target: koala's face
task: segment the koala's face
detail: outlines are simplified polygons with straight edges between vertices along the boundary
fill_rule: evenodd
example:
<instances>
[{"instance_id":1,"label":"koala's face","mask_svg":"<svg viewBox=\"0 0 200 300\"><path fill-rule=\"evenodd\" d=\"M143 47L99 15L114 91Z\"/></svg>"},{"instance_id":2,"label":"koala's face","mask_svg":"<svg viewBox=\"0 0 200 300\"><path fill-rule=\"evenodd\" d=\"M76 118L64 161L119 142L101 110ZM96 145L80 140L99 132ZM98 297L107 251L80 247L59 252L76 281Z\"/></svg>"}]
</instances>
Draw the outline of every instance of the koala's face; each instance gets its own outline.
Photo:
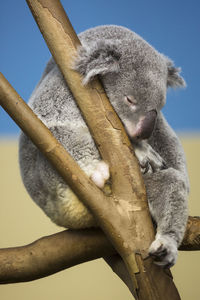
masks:
<instances>
[{"instance_id":1,"label":"koala's face","mask_svg":"<svg viewBox=\"0 0 200 300\"><path fill-rule=\"evenodd\" d=\"M111 103L124 124L129 135L133 139L144 139L150 137L154 127L157 114L165 104L167 85L175 86L184 84L184 80L178 74L179 70L173 67L171 61L159 53L140 37L124 28L108 26L104 30L103 34L107 33L110 39L104 39L99 36L99 40L93 41L84 48L80 49L79 53L80 57L76 68L83 74L85 85L95 75L100 75L100 78ZM100 31L97 27L96 34L92 37L97 38ZM115 38L117 30L121 31L117 38Z\"/></svg>"},{"instance_id":2,"label":"koala's face","mask_svg":"<svg viewBox=\"0 0 200 300\"><path fill-rule=\"evenodd\" d=\"M131 138L148 138L152 132L156 121L157 114L165 104L166 96L168 69L165 59L147 44L142 41L127 41L125 45L125 41L122 48L118 46L118 57L114 59L117 67L115 72L109 72L100 76L102 82L109 98L112 104L125 126L128 133Z\"/></svg>"}]
</instances>

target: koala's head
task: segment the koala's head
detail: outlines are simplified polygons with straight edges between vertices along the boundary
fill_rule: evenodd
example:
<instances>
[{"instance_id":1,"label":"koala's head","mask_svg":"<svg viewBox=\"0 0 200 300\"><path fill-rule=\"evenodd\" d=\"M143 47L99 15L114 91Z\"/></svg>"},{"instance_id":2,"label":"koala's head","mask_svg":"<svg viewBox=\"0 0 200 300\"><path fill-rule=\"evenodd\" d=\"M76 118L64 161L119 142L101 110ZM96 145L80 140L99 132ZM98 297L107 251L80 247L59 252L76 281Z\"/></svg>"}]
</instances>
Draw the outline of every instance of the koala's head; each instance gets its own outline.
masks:
<instances>
[{"instance_id":1,"label":"koala's head","mask_svg":"<svg viewBox=\"0 0 200 300\"><path fill-rule=\"evenodd\" d=\"M80 48L79 57L76 63L76 68L83 76L83 83L86 84L97 74L100 78L111 103L124 124L129 135L133 139L145 139L150 137L155 125L157 114L165 104L167 87L176 87L185 85L183 78L179 75L180 69L174 67L172 61L163 55L159 53L145 41L135 33L125 28L117 26L101 26L87 31L82 34L83 47Z\"/></svg>"}]
</instances>

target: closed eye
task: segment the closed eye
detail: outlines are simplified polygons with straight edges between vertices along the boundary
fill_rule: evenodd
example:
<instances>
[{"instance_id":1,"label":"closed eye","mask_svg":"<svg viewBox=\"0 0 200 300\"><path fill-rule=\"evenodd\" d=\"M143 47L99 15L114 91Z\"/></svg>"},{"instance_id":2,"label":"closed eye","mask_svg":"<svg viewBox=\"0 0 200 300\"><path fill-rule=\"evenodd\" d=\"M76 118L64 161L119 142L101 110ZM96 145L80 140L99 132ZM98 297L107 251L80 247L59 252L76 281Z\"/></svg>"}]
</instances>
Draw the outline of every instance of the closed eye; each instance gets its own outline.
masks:
<instances>
[{"instance_id":1,"label":"closed eye","mask_svg":"<svg viewBox=\"0 0 200 300\"><path fill-rule=\"evenodd\" d=\"M133 111L135 111L137 108L137 102L133 96L131 95L128 95L124 96L124 102L128 104Z\"/></svg>"}]
</instances>

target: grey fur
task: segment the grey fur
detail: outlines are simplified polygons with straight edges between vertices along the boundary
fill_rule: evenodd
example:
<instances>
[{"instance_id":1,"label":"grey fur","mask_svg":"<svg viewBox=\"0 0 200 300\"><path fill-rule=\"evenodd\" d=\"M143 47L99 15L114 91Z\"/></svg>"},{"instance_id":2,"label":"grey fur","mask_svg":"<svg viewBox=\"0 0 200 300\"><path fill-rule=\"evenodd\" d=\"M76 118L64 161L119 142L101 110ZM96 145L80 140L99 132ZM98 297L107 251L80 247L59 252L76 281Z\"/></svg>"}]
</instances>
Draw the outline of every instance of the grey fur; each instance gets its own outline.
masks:
<instances>
[{"instance_id":1,"label":"grey fur","mask_svg":"<svg viewBox=\"0 0 200 300\"><path fill-rule=\"evenodd\" d=\"M179 75L179 71L168 58L158 52L134 32L119 26L100 26L83 32L79 36L83 46L79 50L79 55L73 67L82 74L84 84L88 83L95 75L99 75L111 103L124 124L136 150L136 154L140 162L147 190L148 199L151 215L157 227L157 235L149 250L150 254L156 257L156 263L165 266L170 266L175 263L177 255L177 248L183 237L187 220L187 198L189 186L184 154L178 138L168 124L160 111L166 100L166 91L168 86L176 87L185 85L183 78ZM79 110L53 59L51 59L46 68L42 77L30 99L29 104L34 111L70 153L89 177L95 173L101 159ZM22 179L28 192L33 199L56 224L71 228L79 228L95 226L95 221L90 213L72 192L28 138L22 133L20 139L19 155ZM157 117L150 120L152 129L147 140L143 140L141 132L145 130L146 117L151 110L157 112Z\"/></svg>"}]
</instances>

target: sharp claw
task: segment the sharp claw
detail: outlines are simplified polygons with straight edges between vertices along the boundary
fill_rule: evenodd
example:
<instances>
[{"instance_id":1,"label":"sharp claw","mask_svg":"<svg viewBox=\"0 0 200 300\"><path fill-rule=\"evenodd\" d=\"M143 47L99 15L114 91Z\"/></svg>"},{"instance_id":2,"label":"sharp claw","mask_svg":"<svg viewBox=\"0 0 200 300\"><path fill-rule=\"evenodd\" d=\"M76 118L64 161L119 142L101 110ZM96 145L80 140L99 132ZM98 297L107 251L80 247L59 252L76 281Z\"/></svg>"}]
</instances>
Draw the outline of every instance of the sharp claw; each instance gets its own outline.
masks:
<instances>
[{"instance_id":1,"label":"sharp claw","mask_svg":"<svg viewBox=\"0 0 200 300\"><path fill-rule=\"evenodd\" d=\"M155 257L155 261L160 261L161 258L167 255L167 250L165 249L159 250L159 249L155 252L157 253L151 253L150 251L149 255L153 257Z\"/></svg>"},{"instance_id":2,"label":"sharp claw","mask_svg":"<svg viewBox=\"0 0 200 300\"><path fill-rule=\"evenodd\" d=\"M163 159L162 165L162 169L167 169L168 168L166 163Z\"/></svg>"},{"instance_id":3,"label":"sharp claw","mask_svg":"<svg viewBox=\"0 0 200 300\"><path fill-rule=\"evenodd\" d=\"M144 169L145 170L144 173L145 175L149 170L150 166L148 160L145 164Z\"/></svg>"},{"instance_id":4,"label":"sharp claw","mask_svg":"<svg viewBox=\"0 0 200 300\"><path fill-rule=\"evenodd\" d=\"M163 255L164 253L167 254L167 249L162 247L164 246L162 245L157 249L156 254L157 255Z\"/></svg>"},{"instance_id":5,"label":"sharp claw","mask_svg":"<svg viewBox=\"0 0 200 300\"><path fill-rule=\"evenodd\" d=\"M175 241L170 237L166 236L163 235L163 236L158 235L156 239L151 245L149 251L149 255L151 255L154 259L154 263L164 268L169 268L173 266L175 264L177 256L177 245Z\"/></svg>"},{"instance_id":6,"label":"sharp claw","mask_svg":"<svg viewBox=\"0 0 200 300\"><path fill-rule=\"evenodd\" d=\"M147 162L140 164L142 173L145 174L153 171L152 165L151 165L149 161L145 161Z\"/></svg>"},{"instance_id":7,"label":"sharp claw","mask_svg":"<svg viewBox=\"0 0 200 300\"><path fill-rule=\"evenodd\" d=\"M140 163L141 169L143 174L150 173L154 173L159 170L162 170L167 168L167 166L165 162L162 158L149 144L144 144L144 143L137 147L136 146L135 152L138 159Z\"/></svg>"}]
</instances>

